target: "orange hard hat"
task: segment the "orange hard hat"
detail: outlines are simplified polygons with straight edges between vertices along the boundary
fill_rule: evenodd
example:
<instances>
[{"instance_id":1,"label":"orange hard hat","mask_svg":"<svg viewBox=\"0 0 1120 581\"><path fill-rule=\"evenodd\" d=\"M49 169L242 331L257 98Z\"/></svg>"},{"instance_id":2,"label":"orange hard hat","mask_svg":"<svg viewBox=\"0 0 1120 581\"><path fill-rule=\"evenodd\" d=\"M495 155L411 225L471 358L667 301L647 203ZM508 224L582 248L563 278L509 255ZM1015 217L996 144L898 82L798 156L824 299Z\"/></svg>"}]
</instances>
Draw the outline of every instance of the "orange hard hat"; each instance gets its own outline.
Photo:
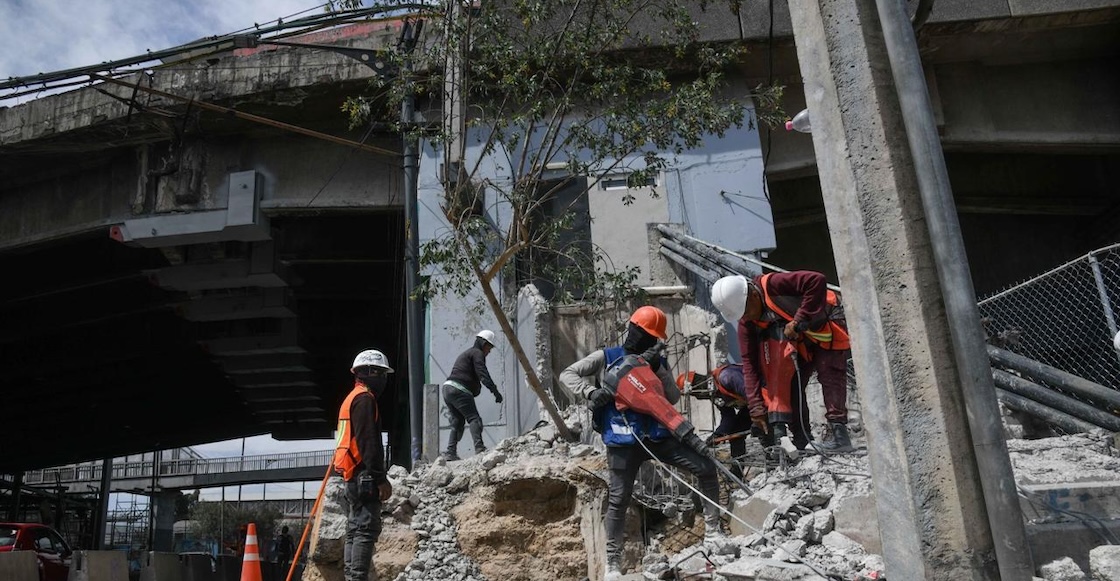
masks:
<instances>
[{"instance_id":1,"label":"orange hard hat","mask_svg":"<svg viewBox=\"0 0 1120 581\"><path fill-rule=\"evenodd\" d=\"M683 392L686 388L686 382L688 386L700 386L708 382L708 377L704 374L693 371L688 371L678 375L676 379L676 383L679 389Z\"/></svg>"},{"instance_id":2,"label":"orange hard hat","mask_svg":"<svg viewBox=\"0 0 1120 581\"><path fill-rule=\"evenodd\" d=\"M651 306L644 306L637 309L628 320L655 337L662 340L666 339L666 330L667 318L665 314L661 309Z\"/></svg>"}]
</instances>

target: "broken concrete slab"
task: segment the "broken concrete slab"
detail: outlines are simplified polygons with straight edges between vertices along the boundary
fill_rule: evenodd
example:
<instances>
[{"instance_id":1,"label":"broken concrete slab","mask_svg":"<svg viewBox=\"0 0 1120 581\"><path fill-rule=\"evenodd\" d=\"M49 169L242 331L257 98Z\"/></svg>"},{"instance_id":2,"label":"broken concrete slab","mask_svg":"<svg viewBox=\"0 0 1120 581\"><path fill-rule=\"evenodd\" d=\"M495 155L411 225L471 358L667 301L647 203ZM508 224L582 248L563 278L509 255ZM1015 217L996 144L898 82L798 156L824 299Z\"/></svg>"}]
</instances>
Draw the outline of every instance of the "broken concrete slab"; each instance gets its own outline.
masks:
<instances>
[{"instance_id":1,"label":"broken concrete slab","mask_svg":"<svg viewBox=\"0 0 1120 581\"><path fill-rule=\"evenodd\" d=\"M1120 581L1120 545L1103 545L1095 548L1090 551L1089 556L1090 564L1089 568L1093 581Z\"/></svg>"}]
</instances>

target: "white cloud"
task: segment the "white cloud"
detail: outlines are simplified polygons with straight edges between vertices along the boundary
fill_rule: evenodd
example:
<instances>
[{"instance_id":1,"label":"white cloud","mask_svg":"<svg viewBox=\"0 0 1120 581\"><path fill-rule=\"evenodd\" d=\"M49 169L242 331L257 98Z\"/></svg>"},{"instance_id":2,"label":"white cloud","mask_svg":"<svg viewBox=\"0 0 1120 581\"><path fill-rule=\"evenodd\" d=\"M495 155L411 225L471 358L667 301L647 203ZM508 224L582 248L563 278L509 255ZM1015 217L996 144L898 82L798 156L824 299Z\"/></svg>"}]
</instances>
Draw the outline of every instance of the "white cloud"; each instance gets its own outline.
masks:
<instances>
[{"instance_id":1,"label":"white cloud","mask_svg":"<svg viewBox=\"0 0 1120 581\"><path fill-rule=\"evenodd\" d=\"M81 67L143 55L148 51L159 51L203 38L251 29L255 24L265 25L279 18L289 19L321 14L323 3L312 0L242 0L238 2L223 0L39 0L4 0L0 5L0 79L4 79Z\"/></svg>"}]
</instances>

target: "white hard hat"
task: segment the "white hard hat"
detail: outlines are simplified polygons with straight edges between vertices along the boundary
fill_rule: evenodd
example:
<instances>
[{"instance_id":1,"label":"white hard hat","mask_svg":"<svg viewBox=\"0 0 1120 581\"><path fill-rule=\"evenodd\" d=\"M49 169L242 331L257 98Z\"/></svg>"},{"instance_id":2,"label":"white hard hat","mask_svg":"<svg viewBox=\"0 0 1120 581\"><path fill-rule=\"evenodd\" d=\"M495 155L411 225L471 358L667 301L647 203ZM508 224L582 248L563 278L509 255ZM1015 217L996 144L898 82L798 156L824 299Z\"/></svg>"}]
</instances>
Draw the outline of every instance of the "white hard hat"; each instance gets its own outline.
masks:
<instances>
[{"instance_id":1,"label":"white hard hat","mask_svg":"<svg viewBox=\"0 0 1120 581\"><path fill-rule=\"evenodd\" d=\"M495 344L495 333L490 330L480 330L476 336L484 340L492 346L496 345Z\"/></svg>"},{"instance_id":2,"label":"white hard hat","mask_svg":"<svg viewBox=\"0 0 1120 581\"><path fill-rule=\"evenodd\" d=\"M381 352L377 350L364 350L355 357L353 364L351 368L351 372L360 367L367 366L379 367L384 369L389 373L395 372L389 365L386 356Z\"/></svg>"},{"instance_id":3,"label":"white hard hat","mask_svg":"<svg viewBox=\"0 0 1120 581\"><path fill-rule=\"evenodd\" d=\"M728 323L736 324L745 312L748 293L748 280L742 275L732 275L721 278L714 283L711 290L711 301Z\"/></svg>"},{"instance_id":4,"label":"white hard hat","mask_svg":"<svg viewBox=\"0 0 1120 581\"><path fill-rule=\"evenodd\" d=\"M1114 348L1118 351L1120 351L1120 332L1118 332L1114 338L1113 342Z\"/></svg>"}]
</instances>

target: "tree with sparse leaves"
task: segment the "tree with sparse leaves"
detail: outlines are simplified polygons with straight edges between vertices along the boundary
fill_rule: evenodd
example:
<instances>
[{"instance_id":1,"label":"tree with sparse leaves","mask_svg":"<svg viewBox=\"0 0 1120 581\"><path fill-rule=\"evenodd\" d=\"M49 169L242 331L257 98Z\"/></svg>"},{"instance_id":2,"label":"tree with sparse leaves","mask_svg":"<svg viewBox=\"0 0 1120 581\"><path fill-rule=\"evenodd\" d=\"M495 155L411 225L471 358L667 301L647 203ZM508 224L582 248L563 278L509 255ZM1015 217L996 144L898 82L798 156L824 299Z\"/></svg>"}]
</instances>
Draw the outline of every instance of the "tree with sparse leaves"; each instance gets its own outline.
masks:
<instances>
[{"instance_id":1,"label":"tree with sparse leaves","mask_svg":"<svg viewBox=\"0 0 1120 581\"><path fill-rule=\"evenodd\" d=\"M615 267L574 224L589 217L575 205L607 175L625 175L629 186L640 189L671 164L674 155L702 146L704 138L756 122L748 116L747 100L753 99L760 118L771 126L781 121L780 88L759 86L751 95L729 92L728 74L745 50L739 43L704 42L694 13L703 10L737 11L737 4L696 2L689 0L485 0L473 2L434 3L415 17L426 20L427 38L413 51L401 51L400 75L376 81L377 97L352 97L345 106L356 122L399 115L401 98L430 98L440 123L401 123L397 129L442 149L443 216L448 226L422 247L420 263L433 274L417 292L467 297L479 290L509 342L529 382L564 435L568 435L509 321L511 305L501 303L497 286L513 297L522 285L535 282L555 304L579 301L601 304L637 297L636 267Z\"/></svg>"}]
</instances>

